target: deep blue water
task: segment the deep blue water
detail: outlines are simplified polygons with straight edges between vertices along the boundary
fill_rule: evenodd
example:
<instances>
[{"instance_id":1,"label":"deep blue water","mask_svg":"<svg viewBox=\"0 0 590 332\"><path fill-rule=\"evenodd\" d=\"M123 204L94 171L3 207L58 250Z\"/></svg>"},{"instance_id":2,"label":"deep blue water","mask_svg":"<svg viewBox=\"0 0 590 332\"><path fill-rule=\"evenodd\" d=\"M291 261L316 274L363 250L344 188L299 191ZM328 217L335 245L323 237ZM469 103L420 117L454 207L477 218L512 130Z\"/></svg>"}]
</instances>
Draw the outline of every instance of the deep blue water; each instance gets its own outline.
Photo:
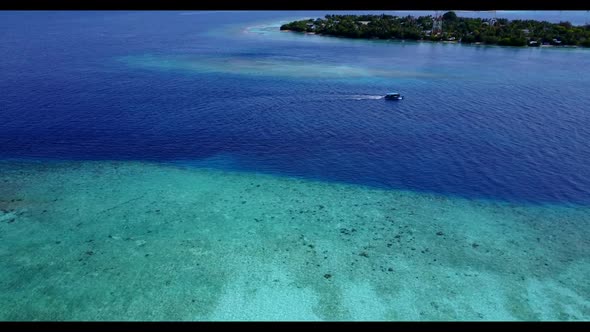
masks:
<instances>
[{"instance_id":1,"label":"deep blue water","mask_svg":"<svg viewBox=\"0 0 590 332\"><path fill-rule=\"evenodd\" d=\"M277 27L245 32L246 27L307 16L318 17L324 14L296 12L1 12L0 21L0 158L9 159L141 160L253 171L391 188L520 202L557 202L590 204L590 139L590 49L532 49L445 44L360 41L276 32ZM390 102L376 98L391 90L399 90L406 98L400 102ZM354 73L338 75L337 66L344 66L343 73Z\"/></svg>"}]
</instances>

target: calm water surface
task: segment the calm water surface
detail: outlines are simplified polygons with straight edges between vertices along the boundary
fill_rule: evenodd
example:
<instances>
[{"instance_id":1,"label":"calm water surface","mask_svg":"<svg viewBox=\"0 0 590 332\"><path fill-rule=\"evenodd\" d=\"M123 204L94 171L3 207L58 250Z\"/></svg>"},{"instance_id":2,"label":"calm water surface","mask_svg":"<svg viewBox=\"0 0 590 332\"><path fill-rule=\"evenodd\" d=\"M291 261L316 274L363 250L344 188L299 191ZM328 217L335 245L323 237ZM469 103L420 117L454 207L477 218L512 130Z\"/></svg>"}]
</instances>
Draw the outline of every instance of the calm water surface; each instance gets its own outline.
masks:
<instances>
[{"instance_id":1,"label":"calm water surface","mask_svg":"<svg viewBox=\"0 0 590 332\"><path fill-rule=\"evenodd\" d=\"M0 115L0 156L5 159L50 160L138 160L257 172L373 186L515 202L590 203L590 78L584 70L590 66L589 49L531 49L406 42L360 41L278 32L279 23L302 17L321 17L325 13L287 12L2 12L0 22ZM390 90L401 92L406 98L399 102L387 102L380 97ZM567 13L552 12L545 15L548 20ZM581 11L572 17L580 19Z\"/></svg>"}]
</instances>

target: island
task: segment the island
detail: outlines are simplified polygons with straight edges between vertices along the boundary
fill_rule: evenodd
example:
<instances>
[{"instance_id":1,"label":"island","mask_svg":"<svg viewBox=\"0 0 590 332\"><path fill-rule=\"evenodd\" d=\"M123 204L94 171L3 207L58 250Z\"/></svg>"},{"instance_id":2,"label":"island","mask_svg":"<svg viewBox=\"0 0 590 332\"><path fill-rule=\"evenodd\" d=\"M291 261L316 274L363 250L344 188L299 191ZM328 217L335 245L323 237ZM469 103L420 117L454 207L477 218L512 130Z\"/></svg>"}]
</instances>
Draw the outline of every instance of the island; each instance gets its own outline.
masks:
<instances>
[{"instance_id":1,"label":"island","mask_svg":"<svg viewBox=\"0 0 590 332\"><path fill-rule=\"evenodd\" d=\"M551 23L546 21L526 20L509 20L504 18L492 19L458 17L455 12L450 11L438 16L406 16L402 17L383 14L379 15L327 15L323 18L300 20L281 25L280 30L308 33L330 36L363 39L381 39L412 40L453 42L467 44L481 44L511 46L526 46L530 47L549 46L590 47L590 25L574 26L569 22Z\"/></svg>"}]
</instances>

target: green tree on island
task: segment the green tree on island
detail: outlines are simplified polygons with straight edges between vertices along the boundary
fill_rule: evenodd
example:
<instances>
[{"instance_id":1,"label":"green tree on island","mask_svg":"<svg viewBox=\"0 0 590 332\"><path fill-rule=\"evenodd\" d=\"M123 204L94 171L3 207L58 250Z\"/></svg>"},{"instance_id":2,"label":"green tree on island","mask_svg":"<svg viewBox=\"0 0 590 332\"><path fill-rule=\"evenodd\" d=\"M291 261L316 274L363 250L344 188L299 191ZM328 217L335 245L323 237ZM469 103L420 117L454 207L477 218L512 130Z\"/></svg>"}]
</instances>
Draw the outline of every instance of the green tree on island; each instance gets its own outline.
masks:
<instances>
[{"instance_id":1,"label":"green tree on island","mask_svg":"<svg viewBox=\"0 0 590 332\"><path fill-rule=\"evenodd\" d=\"M443 24L442 32L433 31L433 19L432 15L416 17L410 16L401 17L383 14L379 15L327 15L323 18L295 21L282 25L279 29L300 32L315 33L320 35L366 39L390 39L444 41L457 42L466 44L475 43L509 46L536 46L545 45L590 47L590 25L580 26L574 26L569 22L551 23L546 21L524 20L509 20L502 18L496 20L458 17L455 12L450 11L443 14L442 18Z\"/></svg>"}]
</instances>

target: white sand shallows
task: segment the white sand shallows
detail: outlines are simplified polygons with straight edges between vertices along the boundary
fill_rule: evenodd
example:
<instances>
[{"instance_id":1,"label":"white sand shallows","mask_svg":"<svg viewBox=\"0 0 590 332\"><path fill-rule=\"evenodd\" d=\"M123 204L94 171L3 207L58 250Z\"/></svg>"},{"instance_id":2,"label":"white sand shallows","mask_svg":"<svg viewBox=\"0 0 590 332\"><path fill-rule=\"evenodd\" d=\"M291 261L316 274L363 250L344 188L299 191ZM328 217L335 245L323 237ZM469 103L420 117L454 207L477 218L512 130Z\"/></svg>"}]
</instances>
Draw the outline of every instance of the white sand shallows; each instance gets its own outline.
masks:
<instances>
[{"instance_id":1,"label":"white sand shallows","mask_svg":"<svg viewBox=\"0 0 590 332\"><path fill-rule=\"evenodd\" d=\"M586 320L590 319L589 286L584 277L589 274L589 209L584 207L520 206L398 191L387 191L255 174L243 174L136 163L82 162L46 164L0 164L0 295L0 320Z\"/></svg>"}]
</instances>

